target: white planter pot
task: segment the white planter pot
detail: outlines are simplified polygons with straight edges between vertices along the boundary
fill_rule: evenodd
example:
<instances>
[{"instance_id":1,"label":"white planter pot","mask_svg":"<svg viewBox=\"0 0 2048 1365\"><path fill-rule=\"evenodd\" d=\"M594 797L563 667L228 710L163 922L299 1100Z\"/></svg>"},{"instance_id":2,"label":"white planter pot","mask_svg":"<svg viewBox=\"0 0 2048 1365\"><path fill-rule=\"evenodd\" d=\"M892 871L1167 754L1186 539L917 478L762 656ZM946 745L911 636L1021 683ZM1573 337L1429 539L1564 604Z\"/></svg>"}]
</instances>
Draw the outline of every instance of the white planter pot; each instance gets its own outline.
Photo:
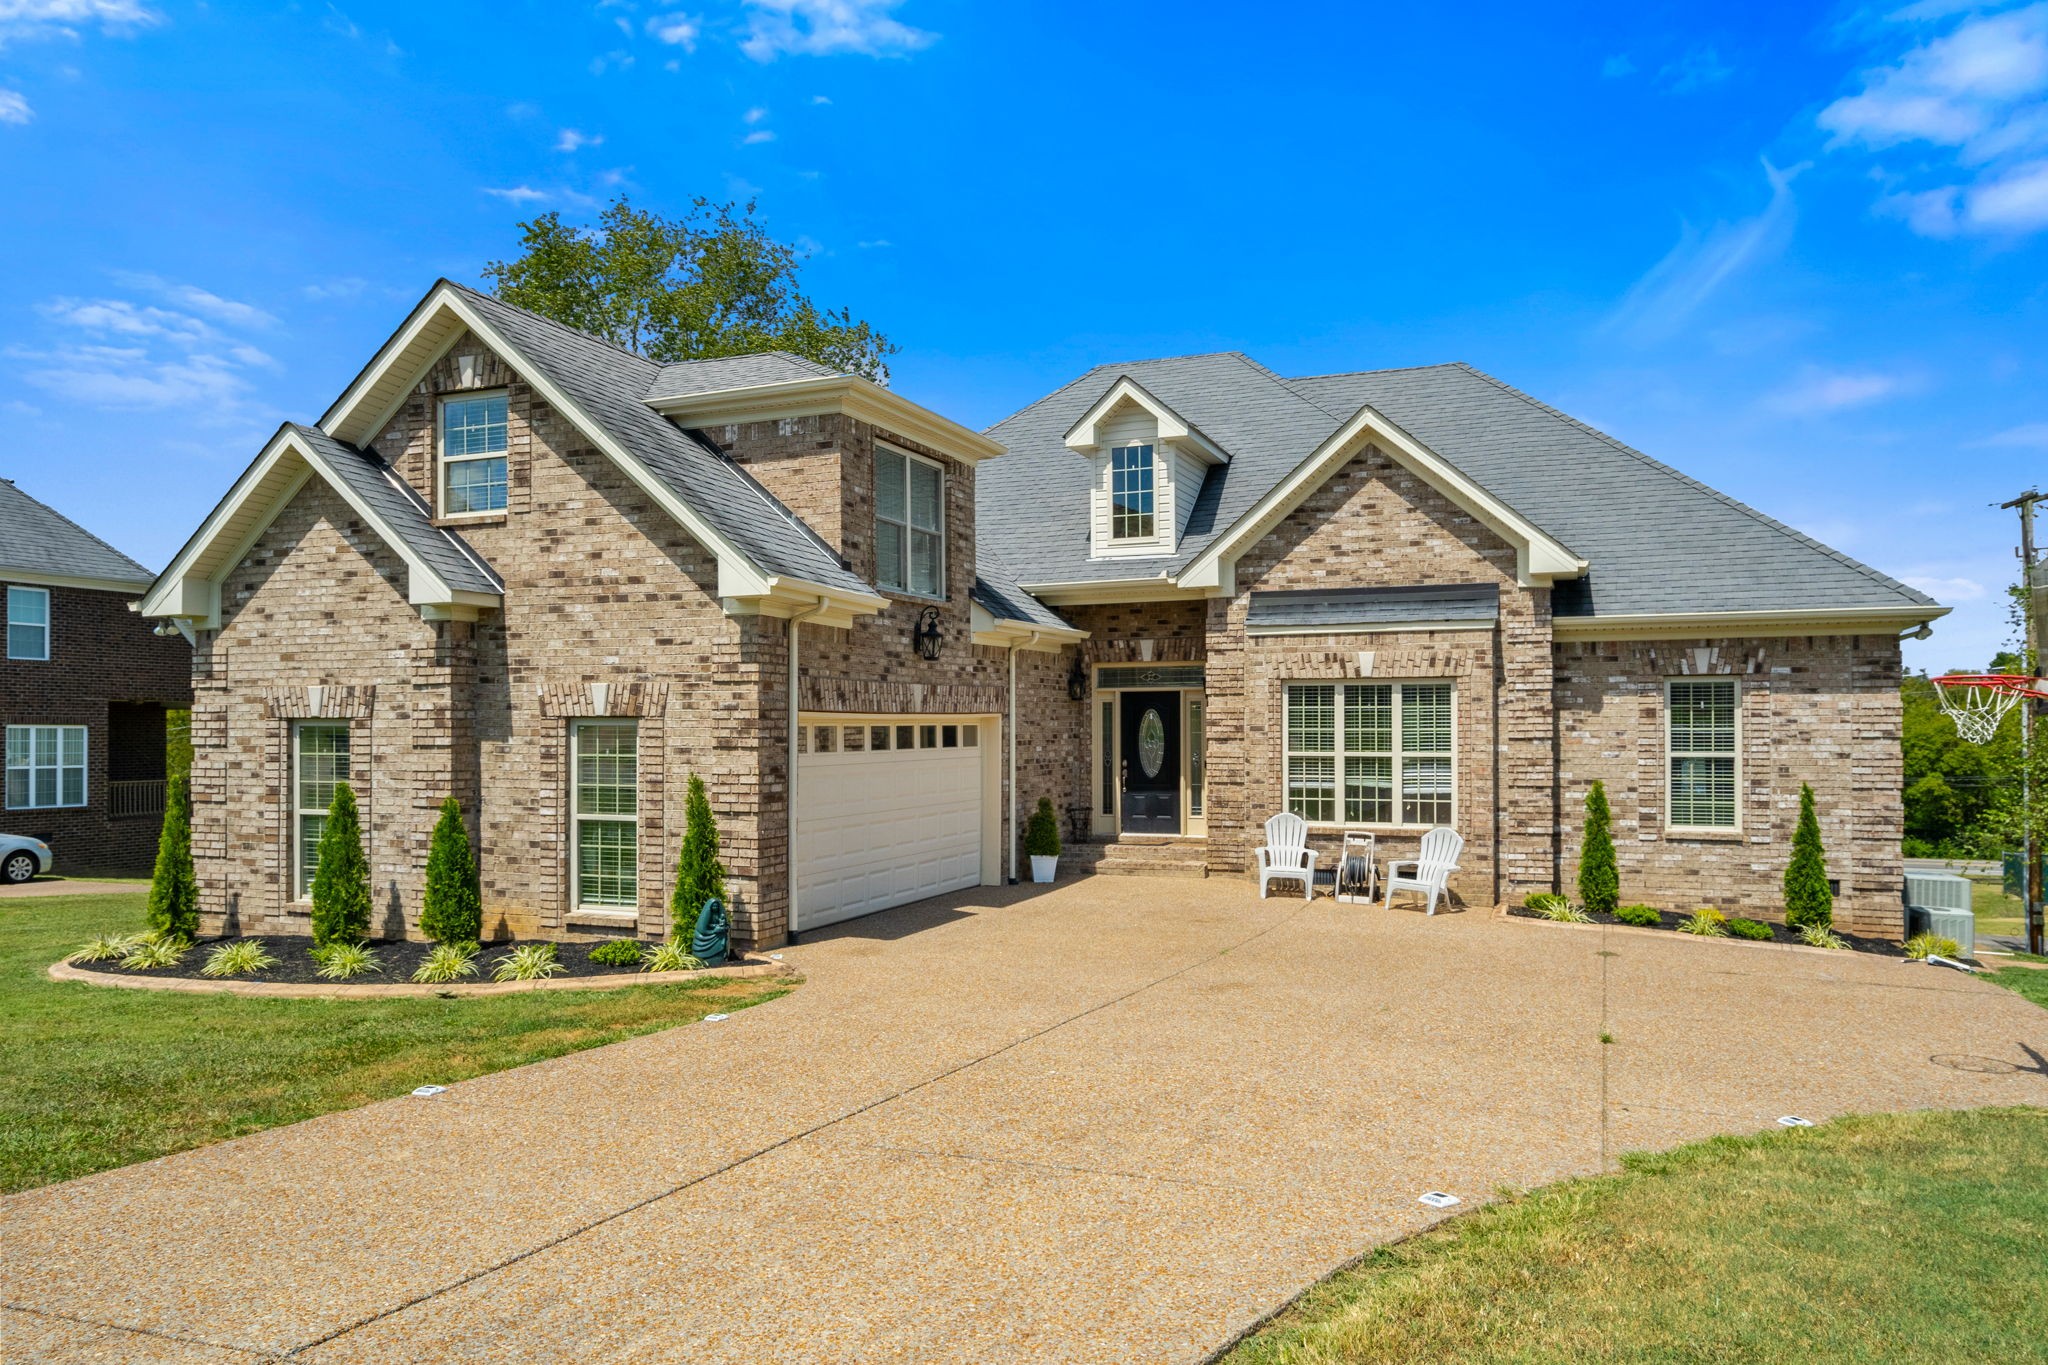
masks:
<instances>
[{"instance_id":1,"label":"white planter pot","mask_svg":"<svg viewBox=\"0 0 2048 1365\"><path fill-rule=\"evenodd\" d=\"M1055 879L1058 860L1057 855L1049 856L1031 855L1030 860L1033 883L1052 883Z\"/></svg>"}]
</instances>

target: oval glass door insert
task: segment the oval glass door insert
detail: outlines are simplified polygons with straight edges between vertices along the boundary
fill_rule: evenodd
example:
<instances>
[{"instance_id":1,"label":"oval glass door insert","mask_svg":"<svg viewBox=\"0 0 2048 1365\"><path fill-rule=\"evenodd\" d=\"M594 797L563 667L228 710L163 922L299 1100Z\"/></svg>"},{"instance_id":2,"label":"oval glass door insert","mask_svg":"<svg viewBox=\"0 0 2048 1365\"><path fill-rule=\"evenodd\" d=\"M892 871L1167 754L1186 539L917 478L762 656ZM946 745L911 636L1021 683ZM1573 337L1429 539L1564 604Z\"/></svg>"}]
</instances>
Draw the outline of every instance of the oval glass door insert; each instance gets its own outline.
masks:
<instances>
[{"instance_id":1,"label":"oval glass door insert","mask_svg":"<svg viewBox=\"0 0 2048 1365\"><path fill-rule=\"evenodd\" d=\"M1140 723L1139 732L1139 757L1144 774L1149 779L1157 777L1163 763L1165 746L1165 728L1160 714L1155 708L1148 708Z\"/></svg>"}]
</instances>

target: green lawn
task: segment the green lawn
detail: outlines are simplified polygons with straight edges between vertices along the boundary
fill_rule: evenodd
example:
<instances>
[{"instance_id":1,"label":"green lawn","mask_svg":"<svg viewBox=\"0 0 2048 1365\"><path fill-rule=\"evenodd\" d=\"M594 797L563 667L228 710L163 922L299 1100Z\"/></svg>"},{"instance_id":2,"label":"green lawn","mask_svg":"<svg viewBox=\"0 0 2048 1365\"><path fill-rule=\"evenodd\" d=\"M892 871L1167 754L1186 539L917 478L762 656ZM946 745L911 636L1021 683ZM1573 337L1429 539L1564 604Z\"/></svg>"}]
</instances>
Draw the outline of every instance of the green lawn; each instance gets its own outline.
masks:
<instances>
[{"instance_id":1,"label":"green lawn","mask_svg":"<svg viewBox=\"0 0 2048 1365\"><path fill-rule=\"evenodd\" d=\"M1972 907L1978 936L1998 935L2018 938L2023 935L2023 901L2005 894L2000 876L1972 877Z\"/></svg>"},{"instance_id":2,"label":"green lawn","mask_svg":"<svg viewBox=\"0 0 2048 1365\"><path fill-rule=\"evenodd\" d=\"M788 981L712 981L608 991L551 991L487 997L374 1000L275 1000L150 992L51 982L43 974L47 966L95 934L140 929L143 896L129 893L0 900L0 1193L67 1179L407 1092L417 1084L451 1082L757 1004L787 992Z\"/></svg>"},{"instance_id":3,"label":"green lawn","mask_svg":"<svg viewBox=\"0 0 2048 1365\"><path fill-rule=\"evenodd\" d=\"M1592 1361L1809 1365L1812 1361L2039 1362L2048 1351L2048 1298L2039 1287L2048 1249L2048 1110L2016 1109L1853 1117L1809 1129L1711 1140L1669 1154L1625 1157L1621 1174L1568 1182L1490 1206L1374 1255L1314 1289L1301 1304L1225 1358L1225 1365L1442 1361L1564 1365Z\"/></svg>"}]
</instances>

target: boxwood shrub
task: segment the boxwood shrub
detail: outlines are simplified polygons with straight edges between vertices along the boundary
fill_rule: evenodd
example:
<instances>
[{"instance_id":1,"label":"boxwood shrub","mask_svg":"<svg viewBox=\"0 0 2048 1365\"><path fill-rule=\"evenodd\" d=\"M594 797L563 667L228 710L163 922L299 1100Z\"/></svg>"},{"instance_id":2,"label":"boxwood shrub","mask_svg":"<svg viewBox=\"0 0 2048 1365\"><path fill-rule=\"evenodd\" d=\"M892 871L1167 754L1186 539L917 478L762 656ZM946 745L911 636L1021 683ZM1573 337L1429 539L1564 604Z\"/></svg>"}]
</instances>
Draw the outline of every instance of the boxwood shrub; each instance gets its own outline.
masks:
<instances>
[{"instance_id":1,"label":"boxwood shrub","mask_svg":"<svg viewBox=\"0 0 2048 1365\"><path fill-rule=\"evenodd\" d=\"M1747 918L1733 918L1728 920L1726 926L1729 933L1738 937L1751 940L1769 940L1773 935L1770 926L1763 922Z\"/></svg>"},{"instance_id":2,"label":"boxwood shrub","mask_svg":"<svg viewBox=\"0 0 2048 1365\"><path fill-rule=\"evenodd\" d=\"M1661 922L1661 915L1655 908L1642 904L1632 904L1617 908L1614 912L1615 918L1625 924L1641 927L1657 927Z\"/></svg>"}]
</instances>

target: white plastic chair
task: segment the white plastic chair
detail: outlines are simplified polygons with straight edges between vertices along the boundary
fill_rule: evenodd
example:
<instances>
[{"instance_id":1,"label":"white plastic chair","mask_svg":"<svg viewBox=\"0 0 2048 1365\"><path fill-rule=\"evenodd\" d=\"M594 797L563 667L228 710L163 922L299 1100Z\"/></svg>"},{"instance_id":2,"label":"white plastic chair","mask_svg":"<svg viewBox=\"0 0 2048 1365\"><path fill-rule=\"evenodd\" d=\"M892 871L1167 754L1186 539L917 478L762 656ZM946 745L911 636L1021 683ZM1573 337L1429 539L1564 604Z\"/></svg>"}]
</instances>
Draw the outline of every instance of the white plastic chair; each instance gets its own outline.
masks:
<instances>
[{"instance_id":1,"label":"white plastic chair","mask_svg":"<svg viewBox=\"0 0 2048 1365\"><path fill-rule=\"evenodd\" d=\"M1274 880L1298 880L1303 884L1305 901L1313 898L1313 882L1317 853L1307 847L1307 821L1291 812L1281 812L1265 823L1266 845L1257 850L1260 899L1266 898L1268 884Z\"/></svg>"},{"instance_id":2,"label":"white plastic chair","mask_svg":"<svg viewBox=\"0 0 2048 1365\"><path fill-rule=\"evenodd\" d=\"M1419 858L1411 860L1389 860L1384 881L1386 906L1390 908L1396 890L1414 890L1427 896L1427 914L1433 915L1439 898L1446 893L1448 877L1459 869L1457 861L1462 852L1465 840L1453 830L1439 826L1430 830L1422 836ZM1409 875L1398 871L1403 865L1415 869Z\"/></svg>"}]
</instances>

